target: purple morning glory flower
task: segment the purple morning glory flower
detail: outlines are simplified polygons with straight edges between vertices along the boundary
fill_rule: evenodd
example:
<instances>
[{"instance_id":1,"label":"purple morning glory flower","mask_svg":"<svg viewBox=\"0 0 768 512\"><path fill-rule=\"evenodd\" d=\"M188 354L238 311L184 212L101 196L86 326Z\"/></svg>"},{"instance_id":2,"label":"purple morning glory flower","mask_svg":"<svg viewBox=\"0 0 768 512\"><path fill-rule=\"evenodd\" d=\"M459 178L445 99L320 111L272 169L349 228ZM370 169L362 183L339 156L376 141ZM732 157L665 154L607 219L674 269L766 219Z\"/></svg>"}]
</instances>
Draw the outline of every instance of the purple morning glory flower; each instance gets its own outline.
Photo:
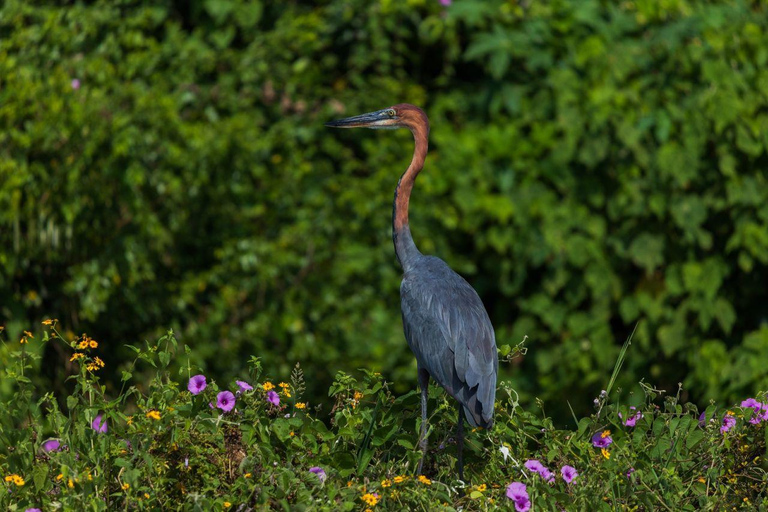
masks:
<instances>
[{"instance_id":1,"label":"purple morning glory flower","mask_svg":"<svg viewBox=\"0 0 768 512\"><path fill-rule=\"evenodd\" d=\"M638 411L635 414L627 418L623 423L626 426L630 427L634 427L637 421L643 417L642 412ZM631 405L630 409L630 413L637 409ZM620 411L618 415L620 419L624 419Z\"/></svg>"},{"instance_id":2,"label":"purple morning glory flower","mask_svg":"<svg viewBox=\"0 0 768 512\"><path fill-rule=\"evenodd\" d=\"M632 467L630 467L626 473L626 477L627 479L631 479L632 477L632 475L635 471L636 470Z\"/></svg>"},{"instance_id":3,"label":"purple morning glory flower","mask_svg":"<svg viewBox=\"0 0 768 512\"><path fill-rule=\"evenodd\" d=\"M37 508L29 508L24 511L26 512L42 512L41 509Z\"/></svg>"},{"instance_id":4,"label":"purple morning glory flower","mask_svg":"<svg viewBox=\"0 0 768 512\"><path fill-rule=\"evenodd\" d=\"M91 424L92 428L99 433L106 433L108 430L107 424L107 420L105 419L102 420L102 414L98 414L94 419Z\"/></svg>"},{"instance_id":5,"label":"purple morning glory flower","mask_svg":"<svg viewBox=\"0 0 768 512\"><path fill-rule=\"evenodd\" d=\"M540 461L534 459L530 459L524 464L526 468L533 472L538 473L542 478L551 483L554 482L554 476L549 469L542 465Z\"/></svg>"},{"instance_id":6,"label":"purple morning glory flower","mask_svg":"<svg viewBox=\"0 0 768 512\"><path fill-rule=\"evenodd\" d=\"M267 401L276 406L279 405L280 401L279 395L274 391L269 391L267 394Z\"/></svg>"},{"instance_id":7,"label":"purple morning glory flower","mask_svg":"<svg viewBox=\"0 0 768 512\"><path fill-rule=\"evenodd\" d=\"M217 402L216 406L226 412L230 411L234 408L235 402L235 398L234 394L229 391L223 391L217 394Z\"/></svg>"},{"instance_id":8,"label":"purple morning glory flower","mask_svg":"<svg viewBox=\"0 0 768 512\"><path fill-rule=\"evenodd\" d=\"M720 429L721 433L724 433L730 430L736 423L736 418L730 414L726 414L723 419L721 428Z\"/></svg>"},{"instance_id":9,"label":"purple morning glory flower","mask_svg":"<svg viewBox=\"0 0 768 512\"><path fill-rule=\"evenodd\" d=\"M594 447L601 448L606 448L611 445L613 441L609 434L611 433L607 430L602 432L598 432L593 435L591 440Z\"/></svg>"},{"instance_id":10,"label":"purple morning glory flower","mask_svg":"<svg viewBox=\"0 0 768 512\"><path fill-rule=\"evenodd\" d=\"M578 475L577 470L573 467L569 465L566 465L561 468L561 473L563 478L566 483L570 484Z\"/></svg>"},{"instance_id":11,"label":"purple morning glory flower","mask_svg":"<svg viewBox=\"0 0 768 512\"><path fill-rule=\"evenodd\" d=\"M188 389L193 395L197 395L205 389L207 385L206 378L204 375L200 374L194 376L189 379L188 385Z\"/></svg>"},{"instance_id":12,"label":"purple morning glory flower","mask_svg":"<svg viewBox=\"0 0 768 512\"><path fill-rule=\"evenodd\" d=\"M440 0L441 5L442 5L446 7L452 4L452 0Z\"/></svg>"},{"instance_id":13,"label":"purple morning glory flower","mask_svg":"<svg viewBox=\"0 0 768 512\"><path fill-rule=\"evenodd\" d=\"M519 482L513 482L507 487L506 494L507 497L515 502L515 509L519 512L527 512L530 508L531 505L529 495L528 496L526 485Z\"/></svg>"},{"instance_id":14,"label":"purple morning glory flower","mask_svg":"<svg viewBox=\"0 0 768 512\"><path fill-rule=\"evenodd\" d=\"M544 467L539 460L532 459L531 460L527 460L524 465L526 468L533 472L539 473L540 471L544 469Z\"/></svg>"},{"instance_id":15,"label":"purple morning glory flower","mask_svg":"<svg viewBox=\"0 0 768 512\"><path fill-rule=\"evenodd\" d=\"M238 380L236 380L236 383L240 389L241 393L242 392L253 390L252 386L246 382Z\"/></svg>"},{"instance_id":16,"label":"purple morning glory flower","mask_svg":"<svg viewBox=\"0 0 768 512\"><path fill-rule=\"evenodd\" d=\"M704 428L706 425L706 411L703 411L699 417L699 427Z\"/></svg>"},{"instance_id":17,"label":"purple morning glory flower","mask_svg":"<svg viewBox=\"0 0 768 512\"><path fill-rule=\"evenodd\" d=\"M80 88L81 84L80 80L78 79L73 79L71 82L71 87L73 90L77 90Z\"/></svg>"},{"instance_id":18,"label":"purple morning glory flower","mask_svg":"<svg viewBox=\"0 0 768 512\"><path fill-rule=\"evenodd\" d=\"M46 452L50 452L59 451L61 448L61 444L59 440L55 439L50 439L42 443L41 448Z\"/></svg>"},{"instance_id":19,"label":"purple morning glory flower","mask_svg":"<svg viewBox=\"0 0 768 512\"><path fill-rule=\"evenodd\" d=\"M768 421L768 404L764 404L758 401L753 398L750 398L741 402L741 407L750 408L754 410L753 416L750 418L749 423L754 424L758 424L764 421Z\"/></svg>"},{"instance_id":20,"label":"purple morning glory flower","mask_svg":"<svg viewBox=\"0 0 768 512\"><path fill-rule=\"evenodd\" d=\"M324 483L327 477L326 473L325 472L322 468L318 467L313 467L309 469L310 472L316 474L318 477L321 483Z\"/></svg>"}]
</instances>

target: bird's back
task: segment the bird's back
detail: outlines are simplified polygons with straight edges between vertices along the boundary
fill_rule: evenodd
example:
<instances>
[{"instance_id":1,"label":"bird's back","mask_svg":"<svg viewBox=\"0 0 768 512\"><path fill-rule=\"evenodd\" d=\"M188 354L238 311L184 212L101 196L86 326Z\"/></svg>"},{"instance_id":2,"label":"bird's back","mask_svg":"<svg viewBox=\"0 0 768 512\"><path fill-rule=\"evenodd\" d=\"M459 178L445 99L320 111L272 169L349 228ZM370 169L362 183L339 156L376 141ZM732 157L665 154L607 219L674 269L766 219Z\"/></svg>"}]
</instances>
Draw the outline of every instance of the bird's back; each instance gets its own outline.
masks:
<instances>
[{"instance_id":1,"label":"bird's back","mask_svg":"<svg viewBox=\"0 0 768 512\"><path fill-rule=\"evenodd\" d=\"M419 367L426 369L435 380L463 405L467 419L472 426L492 427L498 365L494 330L487 313L476 291L460 276L452 270L439 258L420 255L405 272L401 286L401 305L406 338L417 359Z\"/></svg>"}]
</instances>

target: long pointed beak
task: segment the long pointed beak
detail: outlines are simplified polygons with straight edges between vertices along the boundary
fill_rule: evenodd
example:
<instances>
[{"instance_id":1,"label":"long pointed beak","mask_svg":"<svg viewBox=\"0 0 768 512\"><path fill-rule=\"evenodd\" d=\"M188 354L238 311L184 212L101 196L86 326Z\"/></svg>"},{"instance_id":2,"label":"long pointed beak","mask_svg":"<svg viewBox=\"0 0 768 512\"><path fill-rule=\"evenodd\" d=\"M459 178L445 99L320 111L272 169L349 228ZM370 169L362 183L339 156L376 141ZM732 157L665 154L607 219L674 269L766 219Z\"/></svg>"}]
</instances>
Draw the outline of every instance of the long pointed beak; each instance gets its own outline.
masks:
<instances>
[{"instance_id":1,"label":"long pointed beak","mask_svg":"<svg viewBox=\"0 0 768 512\"><path fill-rule=\"evenodd\" d=\"M387 109L381 110L352 117L331 121L324 124L328 127L345 128L371 127L373 128L386 126L389 122L394 120L388 113Z\"/></svg>"}]
</instances>

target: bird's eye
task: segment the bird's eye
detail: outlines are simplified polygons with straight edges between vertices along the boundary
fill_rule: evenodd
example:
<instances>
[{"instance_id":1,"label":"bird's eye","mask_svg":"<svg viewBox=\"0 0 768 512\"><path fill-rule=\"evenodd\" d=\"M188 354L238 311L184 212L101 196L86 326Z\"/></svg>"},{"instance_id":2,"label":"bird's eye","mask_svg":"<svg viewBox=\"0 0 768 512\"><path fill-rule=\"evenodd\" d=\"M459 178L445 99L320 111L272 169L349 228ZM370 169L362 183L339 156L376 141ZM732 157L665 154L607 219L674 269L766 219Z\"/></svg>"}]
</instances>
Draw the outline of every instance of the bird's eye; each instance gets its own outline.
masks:
<instances>
[{"instance_id":1,"label":"bird's eye","mask_svg":"<svg viewBox=\"0 0 768 512\"><path fill-rule=\"evenodd\" d=\"M396 114L395 110L393 109L389 109L387 112L387 113L390 117L394 117Z\"/></svg>"}]
</instances>

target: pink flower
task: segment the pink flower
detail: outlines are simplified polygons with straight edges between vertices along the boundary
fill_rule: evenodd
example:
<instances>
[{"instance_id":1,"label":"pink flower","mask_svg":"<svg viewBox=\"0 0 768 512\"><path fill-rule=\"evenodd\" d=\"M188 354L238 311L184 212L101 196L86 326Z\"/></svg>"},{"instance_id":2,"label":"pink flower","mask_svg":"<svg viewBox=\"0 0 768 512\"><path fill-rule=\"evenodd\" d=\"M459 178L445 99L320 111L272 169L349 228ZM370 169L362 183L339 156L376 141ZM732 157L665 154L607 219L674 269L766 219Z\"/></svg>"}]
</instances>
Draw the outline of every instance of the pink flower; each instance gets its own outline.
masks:
<instances>
[{"instance_id":1,"label":"pink flower","mask_svg":"<svg viewBox=\"0 0 768 512\"><path fill-rule=\"evenodd\" d=\"M526 485L519 482L513 482L507 487L506 496L515 502L515 509L519 512L527 512L531 506L529 495L528 496Z\"/></svg>"},{"instance_id":2,"label":"pink flower","mask_svg":"<svg viewBox=\"0 0 768 512\"><path fill-rule=\"evenodd\" d=\"M196 395L203 391L207 386L206 377L201 374L193 376L189 379L188 386L188 390L194 395Z\"/></svg>"},{"instance_id":3,"label":"pink flower","mask_svg":"<svg viewBox=\"0 0 768 512\"><path fill-rule=\"evenodd\" d=\"M108 430L107 421L105 418L102 422L102 415L100 414L95 417L91 424L92 428L99 433L106 433Z\"/></svg>"},{"instance_id":4,"label":"pink flower","mask_svg":"<svg viewBox=\"0 0 768 512\"><path fill-rule=\"evenodd\" d=\"M730 430L736 423L736 418L730 414L726 414L722 421L722 425L720 429L721 433L724 433Z\"/></svg>"},{"instance_id":5,"label":"pink flower","mask_svg":"<svg viewBox=\"0 0 768 512\"><path fill-rule=\"evenodd\" d=\"M216 406L222 410L226 412L230 411L234 408L235 402L235 398L234 394L229 391L223 391L217 394L217 402Z\"/></svg>"},{"instance_id":6,"label":"pink flower","mask_svg":"<svg viewBox=\"0 0 768 512\"><path fill-rule=\"evenodd\" d=\"M267 401L276 406L279 405L280 401L279 395L274 391L269 391L267 394Z\"/></svg>"},{"instance_id":7,"label":"pink flower","mask_svg":"<svg viewBox=\"0 0 768 512\"><path fill-rule=\"evenodd\" d=\"M71 86L73 90L77 90L80 88L81 84L80 80L75 78L71 82Z\"/></svg>"},{"instance_id":8,"label":"pink flower","mask_svg":"<svg viewBox=\"0 0 768 512\"><path fill-rule=\"evenodd\" d=\"M318 477L321 483L324 483L327 477L326 473L325 472L322 468L318 467L313 467L309 469L310 472L316 474Z\"/></svg>"},{"instance_id":9,"label":"pink flower","mask_svg":"<svg viewBox=\"0 0 768 512\"><path fill-rule=\"evenodd\" d=\"M639 419L642 419L643 415L639 410L635 414L627 418L623 423L626 426L630 427L634 427ZM631 405L630 409L630 413L637 409ZM624 419L620 411L618 415L620 419Z\"/></svg>"},{"instance_id":10,"label":"pink flower","mask_svg":"<svg viewBox=\"0 0 768 512\"><path fill-rule=\"evenodd\" d=\"M752 416L749 421L749 423L754 424L758 424L764 421L768 421L768 404L764 404L758 401L753 398L750 398L741 402L741 407L752 408L754 412Z\"/></svg>"},{"instance_id":11,"label":"pink flower","mask_svg":"<svg viewBox=\"0 0 768 512\"><path fill-rule=\"evenodd\" d=\"M545 480L550 483L554 483L555 477L549 469L542 465L540 461L534 459L530 459L524 464L526 468L533 472L537 473Z\"/></svg>"},{"instance_id":12,"label":"pink flower","mask_svg":"<svg viewBox=\"0 0 768 512\"><path fill-rule=\"evenodd\" d=\"M46 452L60 451L61 447L60 441L56 439L50 439L42 443L42 449Z\"/></svg>"},{"instance_id":13,"label":"pink flower","mask_svg":"<svg viewBox=\"0 0 768 512\"><path fill-rule=\"evenodd\" d=\"M561 473L563 478L566 483L570 484L578 475L577 470L573 467L569 465L566 465L561 468Z\"/></svg>"},{"instance_id":14,"label":"pink flower","mask_svg":"<svg viewBox=\"0 0 768 512\"><path fill-rule=\"evenodd\" d=\"M452 4L452 0L440 0L441 5L442 5L446 7Z\"/></svg>"},{"instance_id":15,"label":"pink flower","mask_svg":"<svg viewBox=\"0 0 768 512\"><path fill-rule=\"evenodd\" d=\"M249 391L253 389L251 385L246 382L238 380L236 380L236 383L240 389L241 392Z\"/></svg>"}]
</instances>

